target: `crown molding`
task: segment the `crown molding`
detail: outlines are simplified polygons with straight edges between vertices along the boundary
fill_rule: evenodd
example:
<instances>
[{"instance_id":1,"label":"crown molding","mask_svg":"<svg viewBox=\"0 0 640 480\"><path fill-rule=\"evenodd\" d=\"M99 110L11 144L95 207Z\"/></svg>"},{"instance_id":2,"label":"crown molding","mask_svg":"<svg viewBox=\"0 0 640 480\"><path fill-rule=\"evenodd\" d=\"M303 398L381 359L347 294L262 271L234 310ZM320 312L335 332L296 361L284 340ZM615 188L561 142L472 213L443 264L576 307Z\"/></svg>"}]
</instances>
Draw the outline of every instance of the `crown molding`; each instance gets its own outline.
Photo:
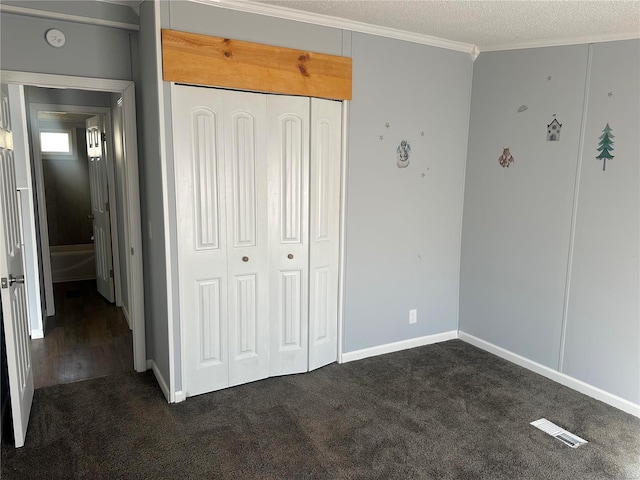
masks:
<instances>
[{"instance_id":1,"label":"crown molding","mask_svg":"<svg viewBox=\"0 0 640 480\"><path fill-rule=\"evenodd\" d=\"M505 44L484 46L479 48L479 52L499 51L536 48L575 45L582 44L599 43L615 41L640 39L640 33L637 32L633 33L619 33L611 34L591 35L575 37L569 37L514 43L509 43Z\"/></svg>"},{"instance_id":2,"label":"crown molding","mask_svg":"<svg viewBox=\"0 0 640 480\"><path fill-rule=\"evenodd\" d=\"M274 5L258 3L246 0L192 0L192 2L233 10L296 21L328 27L349 30L355 32L380 36L467 53L473 56L475 45L404 31L387 27L373 25L361 22L320 14L302 11Z\"/></svg>"},{"instance_id":3,"label":"crown molding","mask_svg":"<svg viewBox=\"0 0 640 480\"><path fill-rule=\"evenodd\" d=\"M34 17L94 25L135 31L139 31L139 25L135 24L94 18L83 16L60 13L42 10L26 7L21 7L12 5L0 4L0 12L3 13L15 14Z\"/></svg>"}]
</instances>

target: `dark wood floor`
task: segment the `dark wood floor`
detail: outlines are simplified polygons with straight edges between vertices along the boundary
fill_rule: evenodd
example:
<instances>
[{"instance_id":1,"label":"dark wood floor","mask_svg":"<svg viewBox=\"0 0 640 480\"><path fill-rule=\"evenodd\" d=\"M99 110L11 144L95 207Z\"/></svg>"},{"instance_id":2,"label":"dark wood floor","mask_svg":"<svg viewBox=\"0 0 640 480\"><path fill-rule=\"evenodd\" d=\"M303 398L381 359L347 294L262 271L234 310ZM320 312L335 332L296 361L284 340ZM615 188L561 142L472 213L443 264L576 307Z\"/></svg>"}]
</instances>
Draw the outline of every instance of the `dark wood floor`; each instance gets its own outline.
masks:
<instances>
[{"instance_id":1,"label":"dark wood floor","mask_svg":"<svg viewBox=\"0 0 640 480\"><path fill-rule=\"evenodd\" d=\"M35 388L78 381L133 369L132 334L120 308L109 303L97 293L95 281L74 282L54 284L54 293L56 314L47 320L44 339L31 340L31 347L34 370L34 380Z\"/></svg>"}]
</instances>

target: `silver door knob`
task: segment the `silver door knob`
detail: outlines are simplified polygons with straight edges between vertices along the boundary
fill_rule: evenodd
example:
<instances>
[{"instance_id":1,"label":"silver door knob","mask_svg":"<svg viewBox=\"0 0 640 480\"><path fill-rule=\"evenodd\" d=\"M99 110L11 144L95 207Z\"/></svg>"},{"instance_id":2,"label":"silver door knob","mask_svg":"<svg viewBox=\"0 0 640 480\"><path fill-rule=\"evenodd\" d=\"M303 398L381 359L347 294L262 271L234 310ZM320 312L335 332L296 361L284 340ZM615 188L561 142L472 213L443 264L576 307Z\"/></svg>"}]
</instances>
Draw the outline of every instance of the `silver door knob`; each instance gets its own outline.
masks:
<instances>
[{"instance_id":1,"label":"silver door knob","mask_svg":"<svg viewBox=\"0 0 640 480\"><path fill-rule=\"evenodd\" d=\"M87 218L91 220L95 219L94 218L94 215L92 214L88 215L87 214Z\"/></svg>"},{"instance_id":2,"label":"silver door knob","mask_svg":"<svg viewBox=\"0 0 640 480\"><path fill-rule=\"evenodd\" d=\"M19 275L14 277L12 274L9 274L9 286L14 285L12 284L17 283L24 284L25 279L24 275Z\"/></svg>"},{"instance_id":3,"label":"silver door knob","mask_svg":"<svg viewBox=\"0 0 640 480\"><path fill-rule=\"evenodd\" d=\"M294 257L294 255L292 254L288 254L288 259L293 259Z\"/></svg>"},{"instance_id":4,"label":"silver door knob","mask_svg":"<svg viewBox=\"0 0 640 480\"><path fill-rule=\"evenodd\" d=\"M247 262L249 261L249 257L245 256L243 258L242 256L242 260L243 262Z\"/></svg>"}]
</instances>

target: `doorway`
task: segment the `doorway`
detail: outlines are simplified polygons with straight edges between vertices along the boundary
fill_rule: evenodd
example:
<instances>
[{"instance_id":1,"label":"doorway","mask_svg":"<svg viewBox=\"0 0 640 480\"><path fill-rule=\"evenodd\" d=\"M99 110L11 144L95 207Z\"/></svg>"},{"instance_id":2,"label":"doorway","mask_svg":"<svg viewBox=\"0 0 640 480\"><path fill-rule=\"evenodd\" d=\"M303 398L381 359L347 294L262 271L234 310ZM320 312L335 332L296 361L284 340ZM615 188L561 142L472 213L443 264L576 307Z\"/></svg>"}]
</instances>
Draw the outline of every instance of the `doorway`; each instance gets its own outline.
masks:
<instances>
[{"instance_id":1,"label":"doorway","mask_svg":"<svg viewBox=\"0 0 640 480\"><path fill-rule=\"evenodd\" d=\"M126 81L7 71L2 71L3 81L9 84L14 130L14 141L16 149L16 162L26 164L22 187L18 189L24 235L25 267L26 282L33 284L35 294L28 295L27 309L33 338L43 337L47 310L42 257L36 253L40 242L39 225L39 213L33 192L37 186L32 179L36 175L26 175L27 171L35 173L34 160L30 153L33 149L28 141L29 113L26 90L30 88L57 93L49 98L36 95L31 96L31 103L38 105L67 105L63 108L49 108L48 111L64 111L68 114L103 114L106 119L105 125L113 140L108 144L113 154L114 169L118 169L119 174L111 180L111 185L117 185L120 194L109 205L119 212L116 229L118 250L113 260L114 279L121 278L115 282L115 303L124 307L123 313L132 330L134 367L137 372L147 370L145 339L139 180L138 170L137 133L135 110L135 91L133 82ZM52 287L50 303L56 312Z\"/></svg>"},{"instance_id":2,"label":"doorway","mask_svg":"<svg viewBox=\"0 0 640 480\"><path fill-rule=\"evenodd\" d=\"M42 326L32 323L31 343L35 388L93 378L133 368L132 337L129 322L127 290L121 286L126 265L119 252L124 249L123 222L123 173L114 160L123 158L121 134L121 109L110 93L68 89L62 90L37 87L25 87L25 100L28 107L30 156L33 160L33 176L38 224L40 277L44 285L44 316Z\"/></svg>"},{"instance_id":3,"label":"doorway","mask_svg":"<svg viewBox=\"0 0 640 480\"><path fill-rule=\"evenodd\" d=\"M37 249L38 242L32 175L32 162L28 140L25 86L37 86L64 90L73 89L114 94L116 102L121 111L122 171L127 175L122 194L129 210L125 220L126 270L126 282L130 305L130 319L132 328L133 362L135 370L141 372L147 369L146 363L140 209L134 83L128 81L11 71L0 71L3 82L3 111L7 113L2 132L8 151L4 158L8 159L8 181L13 186L5 192L17 191L17 196L7 195L10 208L7 214L0 217L3 222L8 218L12 225L20 225L20 235L15 235L10 245L2 245L4 254L0 266L3 274L8 277L7 288L2 290L4 324L7 328L6 347L16 448L24 444L33 395L33 368L29 338L29 323L43 320L42 281ZM14 291L21 294L14 308L9 308L9 297L15 298ZM25 286L34 281L36 288L25 296ZM7 270L4 260L13 261L15 257L20 261Z\"/></svg>"}]
</instances>

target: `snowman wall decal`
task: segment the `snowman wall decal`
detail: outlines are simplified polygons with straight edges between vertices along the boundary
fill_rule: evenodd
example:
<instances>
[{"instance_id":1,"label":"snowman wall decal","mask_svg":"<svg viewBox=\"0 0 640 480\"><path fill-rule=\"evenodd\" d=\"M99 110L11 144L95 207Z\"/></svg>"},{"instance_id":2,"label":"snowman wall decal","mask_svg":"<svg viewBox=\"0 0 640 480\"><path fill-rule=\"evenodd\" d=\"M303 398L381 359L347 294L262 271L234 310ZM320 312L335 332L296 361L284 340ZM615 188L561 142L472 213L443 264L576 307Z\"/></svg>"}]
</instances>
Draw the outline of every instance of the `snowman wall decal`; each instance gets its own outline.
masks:
<instances>
[{"instance_id":1,"label":"snowman wall decal","mask_svg":"<svg viewBox=\"0 0 640 480\"><path fill-rule=\"evenodd\" d=\"M396 152L397 160L397 164L398 168L406 168L409 164L409 157L411 150L410 143L406 140L402 140L397 148Z\"/></svg>"}]
</instances>

